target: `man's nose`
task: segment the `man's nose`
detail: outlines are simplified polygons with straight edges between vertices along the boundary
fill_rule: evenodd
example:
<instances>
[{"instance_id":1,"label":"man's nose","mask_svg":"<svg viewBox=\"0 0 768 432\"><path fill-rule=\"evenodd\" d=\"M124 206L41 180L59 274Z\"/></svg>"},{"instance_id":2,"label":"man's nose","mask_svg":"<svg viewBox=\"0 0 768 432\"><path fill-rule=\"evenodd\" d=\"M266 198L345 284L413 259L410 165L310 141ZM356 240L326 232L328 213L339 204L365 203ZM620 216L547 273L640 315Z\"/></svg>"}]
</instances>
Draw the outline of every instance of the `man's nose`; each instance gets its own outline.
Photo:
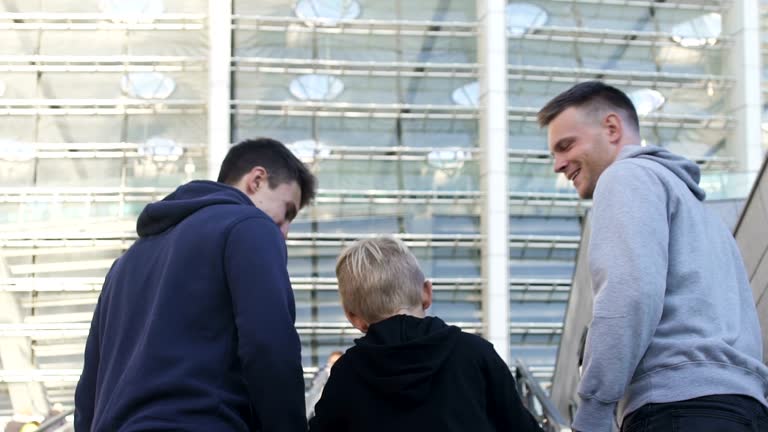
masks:
<instances>
[{"instance_id":1,"label":"man's nose","mask_svg":"<svg viewBox=\"0 0 768 432\"><path fill-rule=\"evenodd\" d=\"M553 167L555 173L559 173L564 172L568 164L566 159L555 156L554 158L554 162Z\"/></svg>"}]
</instances>

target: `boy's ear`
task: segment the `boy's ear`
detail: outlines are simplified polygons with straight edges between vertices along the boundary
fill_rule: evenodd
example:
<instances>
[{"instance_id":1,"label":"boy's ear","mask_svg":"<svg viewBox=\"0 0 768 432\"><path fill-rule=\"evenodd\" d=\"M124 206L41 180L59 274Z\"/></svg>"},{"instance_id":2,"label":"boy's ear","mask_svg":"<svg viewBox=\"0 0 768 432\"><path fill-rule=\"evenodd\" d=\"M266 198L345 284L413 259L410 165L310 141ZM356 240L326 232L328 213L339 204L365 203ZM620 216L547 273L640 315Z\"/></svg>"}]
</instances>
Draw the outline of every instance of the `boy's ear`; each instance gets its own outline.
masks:
<instances>
[{"instance_id":1,"label":"boy's ear","mask_svg":"<svg viewBox=\"0 0 768 432\"><path fill-rule=\"evenodd\" d=\"M358 315L352 312L350 312L345 309L345 314L349 322L357 329L364 333L367 333L369 325L369 323L367 322Z\"/></svg>"},{"instance_id":2,"label":"boy's ear","mask_svg":"<svg viewBox=\"0 0 768 432\"><path fill-rule=\"evenodd\" d=\"M433 293L432 286L432 282L429 280L425 280L423 287L422 294L422 308L426 311L432 304Z\"/></svg>"}]
</instances>

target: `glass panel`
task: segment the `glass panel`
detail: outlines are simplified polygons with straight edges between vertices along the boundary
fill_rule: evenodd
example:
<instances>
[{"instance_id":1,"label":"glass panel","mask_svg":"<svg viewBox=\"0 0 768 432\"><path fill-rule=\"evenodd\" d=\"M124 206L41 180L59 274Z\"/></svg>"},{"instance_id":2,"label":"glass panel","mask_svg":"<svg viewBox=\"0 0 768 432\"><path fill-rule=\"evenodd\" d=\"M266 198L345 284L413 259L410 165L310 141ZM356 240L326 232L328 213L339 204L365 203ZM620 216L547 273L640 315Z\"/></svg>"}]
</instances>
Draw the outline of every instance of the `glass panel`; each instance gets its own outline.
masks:
<instances>
[{"instance_id":1,"label":"glass panel","mask_svg":"<svg viewBox=\"0 0 768 432\"><path fill-rule=\"evenodd\" d=\"M475 1L445 2L438 0L428 0L415 3L400 0L395 2L367 1L358 1L361 5L359 19L380 20L391 20L402 19L423 21L427 20L438 21L471 21L475 19ZM294 17L293 2L281 0L267 0L256 3L244 0L235 0L234 5L235 13L246 15L258 15L288 17Z\"/></svg>"},{"instance_id":2,"label":"glass panel","mask_svg":"<svg viewBox=\"0 0 768 432\"><path fill-rule=\"evenodd\" d=\"M473 278L480 277L480 257L479 250L472 248L465 248L441 247L433 246L428 248L418 245L411 245L410 249L417 258L426 276L430 278ZM313 248L294 246L289 249L288 269L291 276L295 278L300 277L335 277L334 271L336 259L343 247L319 247Z\"/></svg>"},{"instance_id":3,"label":"glass panel","mask_svg":"<svg viewBox=\"0 0 768 432\"><path fill-rule=\"evenodd\" d=\"M239 57L263 57L279 59L283 58L341 60L360 62L412 62L445 63L472 63L476 58L476 44L474 39L469 37L453 37L447 34L441 37L428 40L420 36L361 35L316 33L314 36L307 32L287 33L277 32L236 30L233 37L235 41L235 55Z\"/></svg>"},{"instance_id":4,"label":"glass panel","mask_svg":"<svg viewBox=\"0 0 768 432\"><path fill-rule=\"evenodd\" d=\"M1 13L38 14L8 19L0 37L3 41L2 110L0 117L0 180L3 189L0 207L0 237L4 246L2 272L7 272L4 283L33 282L42 290L23 289L12 294L16 305L23 324L42 325L86 324L87 329L101 282L111 264L133 240L136 217L147 202L159 200L166 192L125 190L134 186L174 187L205 171L207 75L208 33L205 28L209 2L202 0L152 0L150 12L193 14L185 17L136 17L101 19L101 0L38 2L12 0L0 3ZM47 401L71 408L78 373L67 372L80 370L85 336L83 330L65 330L54 335L37 332L29 339L31 350L20 346L21 352L29 352L31 365L52 375L43 382ZM162 103L132 100L145 95L121 89L121 79L127 74L161 74L173 83L173 90ZM0 386L0 418L13 413L5 384ZM158 154L157 138L176 143L182 149ZM119 0L110 4L140 9L145 5ZM81 242L72 239L73 233L87 233L91 238ZM5 347L9 339L0 338L0 345ZM124 243L113 236L126 236ZM67 288L79 284L73 292ZM157 56L149 59L136 56Z\"/></svg>"}]
</instances>

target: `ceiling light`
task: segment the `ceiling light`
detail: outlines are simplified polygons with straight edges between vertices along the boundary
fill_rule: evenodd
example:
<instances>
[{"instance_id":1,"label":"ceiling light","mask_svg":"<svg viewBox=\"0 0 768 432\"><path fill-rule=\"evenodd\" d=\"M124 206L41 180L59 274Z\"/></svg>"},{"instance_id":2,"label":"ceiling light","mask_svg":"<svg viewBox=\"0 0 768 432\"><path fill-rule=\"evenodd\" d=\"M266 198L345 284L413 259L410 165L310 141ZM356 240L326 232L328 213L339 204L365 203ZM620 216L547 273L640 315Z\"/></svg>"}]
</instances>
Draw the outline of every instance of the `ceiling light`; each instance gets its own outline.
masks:
<instances>
[{"instance_id":1,"label":"ceiling light","mask_svg":"<svg viewBox=\"0 0 768 432\"><path fill-rule=\"evenodd\" d=\"M431 151L427 156L427 161L430 166L442 170L456 170L462 168L465 162L469 157L469 153L463 150L436 149Z\"/></svg>"},{"instance_id":2,"label":"ceiling light","mask_svg":"<svg viewBox=\"0 0 768 432\"><path fill-rule=\"evenodd\" d=\"M510 35L519 36L529 32L531 29L545 25L548 20L548 13L542 7L529 3L511 3L506 6L506 23L507 31Z\"/></svg>"},{"instance_id":3,"label":"ceiling light","mask_svg":"<svg viewBox=\"0 0 768 432\"><path fill-rule=\"evenodd\" d=\"M155 16L162 14L164 11L164 6L162 0L101 0L99 6L103 13L117 16L112 22L125 22L129 23L142 22L152 22Z\"/></svg>"},{"instance_id":4,"label":"ceiling light","mask_svg":"<svg viewBox=\"0 0 768 432\"><path fill-rule=\"evenodd\" d=\"M329 101L334 99L340 95L344 89L344 85L341 80L333 76L318 74L309 74L295 77L289 85L289 90L291 94L299 100L310 101Z\"/></svg>"},{"instance_id":5,"label":"ceiling light","mask_svg":"<svg viewBox=\"0 0 768 432\"><path fill-rule=\"evenodd\" d=\"M144 99L166 99L174 92L176 85L173 79L158 72L138 72L124 75L121 79L121 88L124 94L132 97Z\"/></svg>"},{"instance_id":6,"label":"ceiling light","mask_svg":"<svg viewBox=\"0 0 768 432\"><path fill-rule=\"evenodd\" d=\"M672 29L672 40L684 47L699 47L716 44L722 32L722 18L720 14L712 12L677 24Z\"/></svg>"},{"instance_id":7,"label":"ceiling light","mask_svg":"<svg viewBox=\"0 0 768 432\"><path fill-rule=\"evenodd\" d=\"M455 104L463 106L475 107L478 106L479 96L479 83L476 81L462 86L453 91L451 98Z\"/></svg>"},{"instance_id":8,"label":"ceiling light","mask_svg":"<svg viewBox=\"0 0 768 432\"><path fill-rule=\"evenodd\" d=\"M652 89L641 89L630 92L628 95L636 109L638 116L642 117L660 109L666 101L666 99L663 94L656 90Z\"/></svg>"},{"instance_id":9,"label":"ceiling light","mask_svg":"<svg viewBox=\"0 0 768 432\"><path fill-rule=\"evenodd\" d=\"M35 150L31 146L15 140L0 139L0 160L15 162L21 162L28 161L34 158L35 154Z\"/></svg>"},{"instance_id":10,"label":"ceiling light","mask_svg":"<svg viewBox=\"0 0 768 432\"><path fill-rule=\"evenodd\" d=\"M182 154L183 156L184 150L181 146L177 145L175 141L170 139L158 137L152 137L143 144L138 147L138 155L150 157L154 160L159 162L166 161L177 161Z\"/></svg>"},{"instance_id":11,"label":"ceiling light","mask_svg":"<svg viewBox=\"0 0 768 432\"><path fill-rule=\"evenodd\" d=\"M308 20L306 25L335 26L339 20L357 19L361 12L361 8L359 3L354 0L299 0L294 8L294 12L297 17Z\"/></svg>"},{"instance_id":12,"label":"ceiling light","mask_svg":"<svg viewBox=\"0 0 768 432\"><path fill-rule=\"evenodd\" d=\"M322 143L311 139L299 140L288 145L288 147L294 154L298 158L303 162L308 163L312 163L319 159L327 158L331 153L330 149Z\"/></svg>"},{"instance_id":13,"label":"ceiling light","mask_svg":"<svg viewBox=\"0 0 768 432\"><path fill-rule=\"evenodd\" d=\"M184 165L184 170L185 174L190 175L194 174L196 170L196 167L194 163L195 162L189 161Z\"/></svg>"}]
</instances>

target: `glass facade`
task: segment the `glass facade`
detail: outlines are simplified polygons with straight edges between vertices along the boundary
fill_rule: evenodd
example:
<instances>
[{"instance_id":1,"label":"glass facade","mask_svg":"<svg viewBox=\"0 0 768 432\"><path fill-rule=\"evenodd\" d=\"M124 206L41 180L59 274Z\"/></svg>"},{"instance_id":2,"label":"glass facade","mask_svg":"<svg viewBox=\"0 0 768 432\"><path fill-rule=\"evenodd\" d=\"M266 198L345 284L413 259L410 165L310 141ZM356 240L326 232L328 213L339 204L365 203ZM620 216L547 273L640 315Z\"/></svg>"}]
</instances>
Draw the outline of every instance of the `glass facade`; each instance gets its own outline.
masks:
<instances>
[{"instance_id":1,"label":"glass facade","mask_svg":"<svg viewBox=\"0 0 768 432\"><path fill-rule=\"evenodd\" d=\"M297 326L302 339L305 377L309 379L332 351L348 347L359 334L346 322L336 294L333 262L343 247L358 238L383 233L400 236L412 249L436 288L432 312L470 332L483 333L483 267L482 201L495 199L480 188L479 98L478 20L475 1L291 0L233 0L231 21L230 130L223 143L265 135L286 142L318 175L320 188L316 204L301 212L289 235L289 268L296 296ZM135 238L135 219L144 206L191 179L205 178L208 161L209 5L205 0L7 1L0 5L0 226L0 368L0 417L27 407L40 412L40 401L71 407L91 315L106 271ZM705 185L714 197L747 194L750 174L735 179L731 172L739 170L728 145L729 130L739 125L726 106L733 79L720 58L726 46L720 15L728 3L717 1L631 2L572 0L546 0L507 4L508 142L508 190L494 190L509 200L509 304L510 359L522 358L546 387L551 378L581 232L581 218L590 204L579 201L566 180L553 174L544 133L535 122L535 112L554 95L585 79L602 79L629 92L641 113L643 139L696 159L705 170Z\"/></svg>"}]
</instances>

